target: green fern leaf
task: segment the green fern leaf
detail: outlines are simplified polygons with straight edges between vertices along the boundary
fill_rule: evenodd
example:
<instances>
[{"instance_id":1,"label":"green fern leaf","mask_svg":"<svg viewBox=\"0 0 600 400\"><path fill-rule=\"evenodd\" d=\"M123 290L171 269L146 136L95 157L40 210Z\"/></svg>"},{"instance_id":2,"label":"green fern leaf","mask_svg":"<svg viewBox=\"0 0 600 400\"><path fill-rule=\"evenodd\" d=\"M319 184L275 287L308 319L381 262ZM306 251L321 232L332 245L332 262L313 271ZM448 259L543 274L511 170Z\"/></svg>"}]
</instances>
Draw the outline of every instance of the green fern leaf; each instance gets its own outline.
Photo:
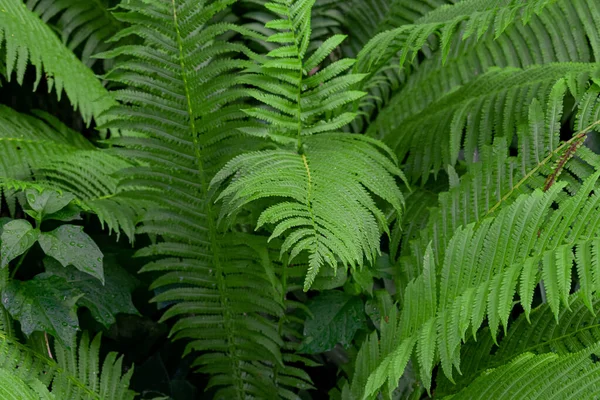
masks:
<instances>
[{"instance_id":1,"label":"green fern leaf","mask_svg":"<svg viewBox=\"0 0 600 400\"><path fill-rule=\"evenodd\" d=\"M89 123L92 118L98 119L101 113L111 107L114 102L92 71L77 59L73 53L64 46L48 26L44 23L21 2L16 0L1 0L0 5L0 38L0 42L4 42L6 53L6 75L9 80L14 70L19 83L23 82L26 67L30 62L36 69L36 87L41 79L44 71L50 89L54 87L59 97L64 90L74 107L78 108L85 121Z\"/></svg>"},{"instance_id":2,"label":"green fern leaf","mask_svg":"<svg viewBox=\"0 0 600 400\"><path fill-rule=\"evenodd\" d=\"M281 197L290 199L266 209L259 218L258 227L267 224L276 224L270 239L290 231L282 247L282 252L291 251L292 258L304 251L309 252L309 268L304 287L307 291L324 264L337 269L338 258L345 265L353 267L361 266L365 258L373 262L379 250L379 237L381 231L387 230L386 217L374 202L369 191L391 204L397 212L401 214L403 198L395 183L395 178L403 175L394 164L362 137L339 134L327 134L305 139L306 153L301 155L293 151L280 150L251 153L239 156L226 165L214 178L212 184L218 184L233 175L234 179L218 198L224 199L223 212L230 215L246 204L263 197Z\"/></svg>"}]
</instances>

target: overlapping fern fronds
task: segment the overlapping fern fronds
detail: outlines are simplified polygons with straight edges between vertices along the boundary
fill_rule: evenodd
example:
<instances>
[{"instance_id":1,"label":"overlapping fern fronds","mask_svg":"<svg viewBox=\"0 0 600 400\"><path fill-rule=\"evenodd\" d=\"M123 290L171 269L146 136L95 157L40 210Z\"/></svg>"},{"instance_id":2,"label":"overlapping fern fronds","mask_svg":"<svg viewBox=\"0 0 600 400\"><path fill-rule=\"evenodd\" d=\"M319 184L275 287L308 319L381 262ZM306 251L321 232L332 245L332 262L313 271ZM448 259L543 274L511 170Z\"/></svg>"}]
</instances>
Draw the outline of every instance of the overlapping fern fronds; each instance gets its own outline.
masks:
<instances>
[{"instance_id":1,"label":"overlapping fern fronds","mask_svg":"<svg viewBox=\"0 0 600 400\"><path fill-rule=\"evenodd\" d=\"M444 63L441 52L437 51L430 57L423 61L413 70L401 89L381 112L369 127L369 131L372 136L382 138L389 135L402 125L403 121L417 114L429 105L435 102L443 95L477 78L493 67L511 67L524 68L535 64L539 65L556 62L593 62L598 60L600 55L600 35L596 27L596 22L600 17L600 6L593 0L574 0L570 1L559 1L545 8L540 15L534 15L526 26L518 21L510 26L497 39L492 31L488 31L478 41L473 36L464 41L456 34L452 39L450 52ZM573 24L581 27L581 29L569 29ZM558 15L568 15L570 18L559 18Z\"/></svg>"},{"instance_id":2,"label":"overlapping fern fronds","mask_svg":"<svg viewBox=\"0 0 600 400\"><path fill-rule=\"evenodd\" d=\"M526 316L530 314L534 288L541 278L544 282L545 294L552 312L558 317L561 302L568 307L572 280L571 271L574 262L577 266L577 273L581 287L580 292L586 303L591 306L591 295L599 290L595 285L593 266L597 261L597 249L600 232L596 223L584 224L597 210L599 204L595 189L599 174L595 173L587 179L574 196L565 199L558 196L565 184L557 182L545 192L538 190L529 195L520 196L511 206L500 211L496 217L483 219L478 225L470 224L456 231L446 250L444 260L432 262L433 254L430 247L425 256L429 260L422 275L407 286L399 327L401 341L393 353L384 360L370 377L367 386L367 394L374 392L386 381L396 382L415 347L418 356L423 382L431 380L430 371L435 360L439 358L445 374L451 379L454 366L460 371L460 343L465 340L468 327L475 334L486 317L494 341L500 324L506 329L509 315L513 305L513 296L517 292ZM551 208L555 200L559 205L557 211Z\"/></svg>"},{"instance_id":3,"label":"overlapping fern fronds","mask_svg":"<svg viewBox=\"0 0 600 400\"><path fill-rule=\"evenodd\" d=\"M363 92L347 89L362 79L361 75L343 74L355 61L341 58L312 75L312 71L345 39L340 35L332 36L310 55L306 53L310 42L310 13L314 1L278 1L266 4L268 8L281 18L268 22L265 26L278 30L267 41L282 44L248 69L247 83L258 88L248 93L265 106L246 110L246 114L265 123L242 130L247 134L267 138L281 145L279 149L245 153L232 160L213 178L213 184L219 184L233 175L232 180L219 197L224 200L223 213L231 215L247 204L261 198L276 197L283 200L265 210L259 218L258 225L274 224L271 239L287 233L282 249L282 254L290 250L292 258L305 251L309 252L309 267L304 289L308 289L322 266L327 265L337 269L338 260L347 266L361 267L365 260L373 261L379 249L380 232L388 230L386 216L373 199L374 194L391 205L397 214L401 213L403 199L395 179L403 176L386 147L366 137L335 133L354 119L355 114L344 110L346 105L363 96Z\"/></svg>"},{"instance_id":4,"label":"overlapping fern fronds","mask_svg":"<svg viewBox=\"0 0 600 400\"><path fill-rule=\"evenodd\" d=\"M597 79L598 67L595 63L558 63L530 67L522 70L509 68L491 70L475 80L440 98L416 114L409 117L385 139L397 152L400 158L408 153L407 164L407 171L413 179L427 180L432 171L436 173L443 165L454 165L463 149L465 159L469 162L473 162L479 148L492 142L493 135L504 136L510 141L519 125L527 121L529 112L529 105L535 100L542 104L547 104L555 86L562 81L570 84L569 90L578 101L584 93L589 79Z\"/></svg>"},{"instance_id":5,"label":"overlapping fern fronds","mask_svg":"<svg viewBox=\"0 0 600 400\"><path fill-rule=\"evenodd\" d=\"M59 97L64 89L72 105L79 110L84 120L88 123L114 104L114 102L92 71L83 64L59 39L49 27L22 2L18 0L1 0L0 5L0 42L6 52L6 75L9 80L15 72L18 83L22 83L28 64L34 65L36 71L35 88L43 77L46 81L50 91L53 87Z\"/></svg>"},{"instance_id":6,"label":"overlapping fern fronds","mask_svg":"<svg viewBox=\"0 0 600 400\"><path fill-rule=\"evenodd\" d=\"M572 354L561 356L554 354L535 355L531 353L524 353L511 362L490 371L479 377L463 390L454 395L445 398L489 399L493 398L544 399L552 398L569 399L596 398L600 393L600 386L597 382L600 378L600 367L595 360L600 350L600 344Z\"/></svg>"},{"instance_id":7,"label":"overlapping fern fronds","mask_svg":"<svg viewBox=\"0 0 600 400\"><path fill-rule=\"evenodd\" d=\"M480 37L488 30L493 30L497 38L507 27L519 19L526 23L535 14L539 14L543 9L558 0L537 0L525 2L518 0L503 0L495 2L491 2L484 0L465 0L452 5L445 5L437 8L428 13L413 24L405 25L380 33L371 39L358 56L359 62L359 70L364 72L377 70L400 52L400 65L406 60L413 60L426 43L431 35L438 32L440 37L439 42L442 54L447 54L452 37L458 32L464 22L464 31L460 32L463 41L471 36Z\"/></svg>"},{"instance_id":8,"label":"overlapping fern fronds","mask_svg":"<svg viewBox=\"0 0 600 400\"><path fill-rule=\"evenodd\" d=\"M403 233L395 232L392 253L395 258L395 250L401 240L400 254L407 279L401 287L420 274L420 267L425 249L430 242L436 259L443 259L445 250L454 231L461 226L476 222L511 203L518 195L531 193L534 189L545 187L547 178L556 179L555 172L567 171L560 177L569 183L569 191L576 191L581 181L600 165L598 157L585 147L578 149L578 158L563 158L574 145L577 149L587 135L597 127L600 108L595 90L591 89L584 97L589 99L582 103L577 115L578 126L586 126L575 137L559 145L559 135L563 111L563 100L566 93L566 82L561 80L552 89L545 112L536 100L529 106L528 124L518 127L518 156L510 157L507 143L504 138L496 138L494 146L483 146L478 154L479 161L469 165L467 173L459 177L452 167L447 168L451 187L438 195L438 204L428 210L427 221L420 231L406 229ZM557 162L564 163L559 170L554 169ZM420 196L409 202L414 201L421 203ZM431 193L424 189L423 194Z\"/></svg>"},{"instance_id":9,"label":"overlapping fern fronds","mask_svg":"<svg viewBox=\"0 0 600 400\"><path fill-rule=\"evenodd\" d=\"M0 191L3 195L11 215L14 215L18 198L15 194L15 190L22 190L35 180L35 184L71 192L82 209L96 214L102 223L106 223L107 227L118 234L122 231L133 241L135 221L146 205L140 201L117 196L116 192L117 180L111 175L117 171L130 167L132 164L119 157L97 149L81 135L67 127L51 115L37 111L38 118L19 113L3 105L0 109L0 151L4 155L0 162Z\"/></svg>"},{"instance_id":10,"label":"overlapping fern fronds","mask_svg":"<svg viewBox=\"0 0 600 400\"><path fill-rule=\"evenodd\" d=\"M70 50L74 51L81 46L81 60L87 65L91 67L96 60L92 56L97 53L108 50L112 45L107 41L124 27L112 14L109 10L109 2L105 0L90 1L86 0L27 0L27 7L39 15L45 23L53 22L61 34L61 38Z\"/></svg>"},{"instance_id":11,"label":"overlapping fern fronds","mask_svg":"<svg viewBox=\"0 0 600 400\"><path fill-rule=\"evenodd\" d=\"M1 387L11 396L27 395L27 386L33 399L43 395L50 399L67 399L98 400L102 399L133 400L135 393L129 389L129 381L133 373L133 368L123 374L122 357L117 358L117 354L113 352L108 353L101 366L99 353L101 335L97 335L91 342L87 332L83 333L80 340L75 339L70 350L55 342L54 354L56 361L38 353L0 332L0 370L6 374L2 377L12 376L12 382L18 382L19 386Z\"/></svg>"},{"instance_id":12,"label":"overlapping fern fronds","mask_svg":"<svg viewBox=\"0 0 600 400\"><path fill-rule=\"evenodd\" d=\"M189 340L187 350L196 352L195 366L199 372L211 375L208 387L217 389L215 398L232 399L284 397L295 398L291 386L310 387L304 379L293 377L294 370L287 367L281 349L284 344L277 322L284 314L283 294L268 257L265 238L232 232L224 233L217 229L219 212L208 184L217 170L228 160L241 152L259 148L261 141L244 135L238 130L252 126L244 112L247 93L241 86L248 79L241 71L254 65L247 57L257 57L242 44L225 40L222 34L236 32L260 39L259 34L229 23L212 23L218 12L226 10L233 1L214 0L202 1L189 0L176 2L150 1L131 1L121 5L127 12L121 15L132 25L126 33L138 36L143 43L119 47L104 55L128 57L106 76L128 87L114 93L123 105L110 111L114 118L109 126L124 128L125 135L112 140L114 151L141 163L120 173L120 195L152 201L157 206L144 215L136 232L159 235L156 243L139 251L136 255L156 258L142 269L163 274L151 286L156 292L155 301L168 308L161 320L177 319L170 334L175 338Z\"/></svg>"},{"instance_id":13,"label":"overlapping fern fronds","mask_svg":"<svg viewBox=\"0 0 600 400\"><path fill-rule=\"evenodd\" d=\"M476 342L471 340L464 346L461 352L461 370L462 374L456 378L456 384L451 383L441 372L437 379L436 394L443 396L456 393L466 387L477 377L490 368L495 368L505 364L521 354L526 353L542 354L551 353L562 355L579 352L595 346L600 340L600 327L598 323L596 314L600 305L597 297L589 308L578 293L569 297L569 308L561 309L557 319L548 304L543 304L531 312L529 319L522 315L512 323L505 337L499 340L499 346L495 345L490 335L484 330Z\"/></svg>"}]
</instances>

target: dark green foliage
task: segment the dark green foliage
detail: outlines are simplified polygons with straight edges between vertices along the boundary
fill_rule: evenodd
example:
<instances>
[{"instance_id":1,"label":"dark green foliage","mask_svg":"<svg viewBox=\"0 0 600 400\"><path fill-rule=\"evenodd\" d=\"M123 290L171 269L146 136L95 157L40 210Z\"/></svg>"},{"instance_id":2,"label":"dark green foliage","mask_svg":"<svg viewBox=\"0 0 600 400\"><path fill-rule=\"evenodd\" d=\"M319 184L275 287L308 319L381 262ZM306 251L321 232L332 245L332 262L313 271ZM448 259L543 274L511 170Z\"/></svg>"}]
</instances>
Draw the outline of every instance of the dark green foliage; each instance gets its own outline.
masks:
<instances>
[{"instance_id":1,"label":"dark green foliage","mask_svg":"<svg viewBox=\"0 0 600 400\"><path fill-rule=\"evenodd\" d=\"M595 0L123 0L0 0L0 345L0 398L134 399L189 399L315 399L327 394L333 399L512 398L590 399L600 394L598 307L600 288L600 155L600 4ZM109 349L123 351L125 358L109 352L100 370L100 331ZM134 376L132 363L143 365Z\"/></svg>"}]
</instances>

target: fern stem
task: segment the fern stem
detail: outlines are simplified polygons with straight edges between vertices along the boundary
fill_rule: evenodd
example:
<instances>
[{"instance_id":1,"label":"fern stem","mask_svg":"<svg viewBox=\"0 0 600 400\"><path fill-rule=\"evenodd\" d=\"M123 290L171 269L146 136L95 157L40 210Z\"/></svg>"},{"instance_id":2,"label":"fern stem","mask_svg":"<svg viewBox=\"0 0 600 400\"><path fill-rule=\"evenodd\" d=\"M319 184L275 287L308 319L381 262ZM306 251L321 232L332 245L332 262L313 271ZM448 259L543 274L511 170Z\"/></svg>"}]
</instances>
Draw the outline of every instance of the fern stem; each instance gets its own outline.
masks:
<instances>
[{"instance_id":1,"label":"fern stem","mask_svg":"<svg viewBox=\"0 0 600 400\"><path fill-rule=\"evenodd\" d=\"M536 172L543 166L549 162L555 155L560 153L565 147L570 148L572 144L580 140L593 130L596 126L600 125L600 120L597 120L586 128L577 133L570 139L559 146L538 164L533 168L519 181L491 208L487 212L484 217L491 215L504 202L521 186Z\"/></svg>"}]
</instances>

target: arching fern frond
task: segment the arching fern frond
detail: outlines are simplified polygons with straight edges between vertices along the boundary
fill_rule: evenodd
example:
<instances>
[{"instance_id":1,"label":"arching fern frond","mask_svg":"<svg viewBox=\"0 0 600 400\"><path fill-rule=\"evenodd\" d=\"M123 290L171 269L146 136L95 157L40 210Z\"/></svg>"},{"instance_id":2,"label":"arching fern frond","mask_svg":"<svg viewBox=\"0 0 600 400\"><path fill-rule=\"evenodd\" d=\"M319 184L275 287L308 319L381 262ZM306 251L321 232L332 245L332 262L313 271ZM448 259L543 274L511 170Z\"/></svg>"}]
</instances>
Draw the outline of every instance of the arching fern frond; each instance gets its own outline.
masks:
<instances>
[{"instance_id":1,"label":"arching fern frond","mask_svg":"<svg viewBox=\"0 0 600 400\"><path fill-rule=\"evenodd\" d=\"M259 227L265 224L275 224L271 238L287 234L281 253L291 250L291 259L303 251L309 252L309 268L304 287L307 291L322 266L327 264L336 269L339 258L346 266L361 267L365 259L373 262L379 250L379 234L387 229L386 218L373 199L372 194L378 196L400 213L403 199L395 181L396 177L403 177L385 146L365 137L334 133L353 119L355 115L344 111L344 106L362 96L362 92L347 90L349 86L359 81L362 75L340 75L352 65L353 60L341 59L312 75L311 71L320 64L343 39L340 35L331 37L309 56L306 54L310 38L310 12L313 1L286 1L282 0L265 5L282 18L271 21L265 25L280 31L269 38L269 42L282 43L255 66L249 68L248 82L262 90L250 91L250 95L263 103L265 107L246 110L247 114L267 124L242 131L256 136L265 137L285 146L284 148L243 154L232 160L211 180L214 186L233 176L233 180L218 198L224 200L223 214L230 215L254 200L269 197L289 198L293 201L281 201L263 212L258 222Z\"/></svg>"},{"instance_id":2,"label":"arching fern frond","mask_svg":"<svg viewBox=\"0 0 600 400\"><path fill-rule=\"evenodd\" d=\"M84 63L91 67L96 60L92 56L97 53L108 50L112 44L107 42L109 38L125 27L109 12L109 2L105 0L97 0L93 1L83 0L27 0L27 7L39 15L44 22L54 24L61 34L61 39L70 50L74 51L81 46L81 58Z\"/></svg>"},{"instance_id":3,"label":"arching fern frond","mask_svg":"<svg viewBox=\"0 0 600 400\"><path fill-rule=\"evenodd\" d=\"M438 354L445 374L451 379L453 367L460 368L460 343L465 340L467 328L471 327L474 336L486 316L494 341L500 324L506 329L517 286L520 300L526 316L530 313L534 289L539 280L543 279L548 304L556 317L560 311L560 302L568 306L572 263L577 263L577 273L581 282L593 282L592 264L597 261L596 243L600 234L597 224L582 224L577 222L587 220L600 204L594 191L599 174L596 173L586 180L575 196L562 199L558 196L564 184L555 184L544 193L538 190L529 195L520 197L509 207L501 211L496 217L484 219L477 225L471 224L457 231L447 247L444 260L440 264L438 281L436 273L426 268L421 276L409 284L405 290L399 337L402 338L394 354L388 357L369 378L366 393L374 393L387 379L392 383L397 381L413 350L427 355L420 359L422 379L426 382L430 379L429 371ZM598 288L590 286L580 291L590 305L592 295ZM550 206L556 201L560 205L555 212ZM430 296L439 289L439 298ZM427 302L422 301L426 293ZM432 258L431 252L425 256ZM390 369L390 364L398 367Z\"/></svg>"},{"instance_id":4,"label":"arching fern frond","mask_svg":"<svg viewBox=\"0 0 600 400\"><path fill-rule=\"evenodd\" d=\"M496 398L541 399L553 398L568 399L594 398L600 394L600 386L597 382L600 378L600 368L595 360L600 349L600 344L570 355L562 356L551 354L536 355L529 353L523 354L510 363L489 371L479 377L463 390L455 395L443 398L491 399Z\"/></svg>"},{"instance_id":5,"label":"arching fern frond","mask_svg":"<svg viewBox=\"0 0 600 400\"><path fill-rule=\"evenodd\" d=\"M465 0L452 5L446 5L435 9L410 25L403 25L398 28L380 33L371 39L358 56L358 70L362 72L375 71L400 52L400 65L406 60L413 60L426 43L430 36L436 33L440 34L440 47L443 54L448 54L451 39L461 27L465 23L461 36L464 40L471 36L481 37L488 30L493 30L497 38L510 24L520 19L524 22L529 21L533 14L542 12L543 8L558 0L539 0L529 1L525 3L518 0L503 0L496 2L491 2L484 0Z\"/></svg>"},{"instance_id":6,"label":"arching fern frond","mask_svg":"<svg viewBox=\"0 0 600 400\"><path fill-rule=\"evenodd\" d=\"M458 392L489 368L495 368L509 362L523 353L532 353L536 354L555 353L559 355L566 355L590 348L600 341L600 327L598 323L596 313L600 306L597 298L589 308L578 293L569 297L569 308L562 309L557 320L548 304L543 304L531 312L529 319L522 315L512 323L505 337L500 340L498 347L494 344L492 338L484 332L476 342L472 341L463 346L461 357L464 361L461 365L461 375L457 377L455 385L447 380L443 374L438 374L436 393L441 396L452 394Z\"/></svg>"},{"instance_id":7,"label":"arching fern frond","mask_svg":"<svg viewBox=\"0 0 600 400\"><path fill-rule=\"evenodd\" d=\"M32 64L36 70L35 87L44 75L50 90L54 87L59 97L64 89L72 105L79 110L85 121L89 123L92 118L97 118L104 111L112 106L114 102L92 71L79 61L71 51L65 46L45 23L19 0L1 0L0 5L0 43L4 46L6 54L6 76L10 79L14 71L18 82L22 83L27 65Z\"/></svg>"},{"instance_id":8,"label":"arching fern frond","mask_svg":"<svg viewBox=\"0 0 600 400\"><path fill-rule=\"evenodd\" d=\"M37 112L38 118L19 113L5 106L0 106L0 151L4 155L0 162L0 190L13 216L18 198L15 194L15 190L22 190L35 179L37 185L68 191L76 197L76 202L82 209L96 214L102 223L106 223L108 228L119 235L121 229L132 241L134 234L134 223L147 204L142 202L117 195L117 181L113 176L114 172L129 168L132 164L120 157L97 149L80 134L68 128L53 117L45 113Z\"/></svg>"},{"instance_id":9,"label":"arching fern frond","mask_svg":"<svg viewBox=\"0 0 600 400\"><path fill-rule=\"evenodd\" d=\"M472 163L479 147L491 143L493 135L504 136L510 142L518 126L528 120L530 103L535 99L542 104L548 104L554 85L567 85L575 98L579 99L585 91L589 78L596 79L598 68L595 63L556 63L527 68L521 70L513 68L494 69L432 103L419 112L402 121L384 140L397 152L399 157L404 158L408 152L407 169L413 179L425 179L444 165L454 165L462 148L466 160Z\"/></svg>"},{"instance_id":10,"label":"arching fern frond","mask_svg":"<svg viewBox=\"0 0 600 400\"><path fill-rule=\"evenodd\" d=\"M70 350L56 342L55 346L56 361L38 353L28 347L22 345L11 338L0 332L0 371L7 371L27 383L38 393L44 393L43 389L49 388L52 396L48 398L64 399L101 400L99 399L133 400L135 393L128 388L133 369L123 374L122 369L122 357L118 358L116 353L112 352L107 355L101 367L99 353L101 335L98 335L90 342L87 332L83 333L80 341L75 340Z\"/></svg>"}]
</instances>

